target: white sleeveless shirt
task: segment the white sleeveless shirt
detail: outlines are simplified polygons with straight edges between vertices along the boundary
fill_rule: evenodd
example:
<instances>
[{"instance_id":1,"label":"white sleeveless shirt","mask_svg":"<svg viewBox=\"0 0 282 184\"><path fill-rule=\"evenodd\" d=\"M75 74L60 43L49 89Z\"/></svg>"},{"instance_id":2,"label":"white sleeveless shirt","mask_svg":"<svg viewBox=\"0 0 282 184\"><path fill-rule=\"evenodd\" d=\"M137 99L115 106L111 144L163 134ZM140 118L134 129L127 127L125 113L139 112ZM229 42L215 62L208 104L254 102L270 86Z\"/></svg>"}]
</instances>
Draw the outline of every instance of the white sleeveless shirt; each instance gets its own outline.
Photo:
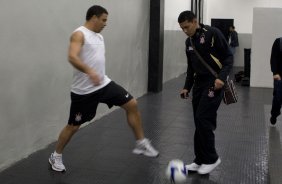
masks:
<instances>
[{"instance_id":1,"label":"white sleeveless shirt","mask_svg":"<svg viewBox=\"0 0 282 184\"><path fill-rule=\"evenodd\" d=\"M73 81L71 87L71 91L76 94L82 95L84 94L88 94L98 90L104 87L108 84L110 83L111 79L106 75L105 74L105 48L103 36L100 34L92 31L83 26L82 26L73 31L75 32L79 31L83 33L84 37L84 43L81 49L80 53L80 57L82 61L97 72L100 78L100 85L96 86L93 82L89 77L88 75L74 68L73 77Z\"/></svg>"}]
</instances>

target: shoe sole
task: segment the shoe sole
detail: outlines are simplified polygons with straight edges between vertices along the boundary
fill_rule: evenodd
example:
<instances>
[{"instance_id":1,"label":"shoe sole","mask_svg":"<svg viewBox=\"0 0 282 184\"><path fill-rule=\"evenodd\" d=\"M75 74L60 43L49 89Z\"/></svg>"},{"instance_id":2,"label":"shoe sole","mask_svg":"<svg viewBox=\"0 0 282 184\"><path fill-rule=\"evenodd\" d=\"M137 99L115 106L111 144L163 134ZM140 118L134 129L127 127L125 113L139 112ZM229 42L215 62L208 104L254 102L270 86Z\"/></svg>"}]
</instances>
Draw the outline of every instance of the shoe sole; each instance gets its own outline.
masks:
<instances>
[{"instance_id":1,"label":"shoe sole","mask_svg":"<svg viewBox=\"0 0 282 184\"><path fill-rule=\"evenodd\" d=\"M185 167L186 170L192 172L197 172L199 170L200 166L198 166L197 170L196 168L192 169L191 168L189 169Z\"/></svg>"},{"instance_id":2,"label":"shoe sole","mask_svg":"<svg viewBox=\"0 0 282 184\"><path fill-rule=\"evenodd\" d=\"M65 168L64 170L57 169L55 166L54 168L54 166L51 160L50 161L50 157L48 160L50 165L51 165L51 167L54 171L61 172L66 172Z\"/></svg>"},{"instance_id":3,"label":"shoe sole","mask_svg":"<svg viewBox=\"0 0 282 184\"><path fill-rule=\"evenodd\" d=\"M199 168L197 169L187 169L187 171L192 172L197 172Z\"/></svg>"},{"instance_id":4,"label":"shoe sole","mask_svg":"<svg viewBox=\"0 0 282 184\"><path fill-rule=\"evenodd\" d=\"M275 125L277 121L277 119L276 117L273 121L272 118L270 118L270 121L271 125Z\"/></svg>"},{"instance_id":5,"label":"shoe sole","mask_svg":"<svg viewBox=\"0 0 282 184\"><path fill-rule=\"evenodd\" d=\"M150 157L158 157L159 156L159 152L157 155L152 155L148 154L145 152L138 150L133 150L132 152L135 154L140 155L144 155Z\"/></svg>"},{"instance_id":6,"label":"shoe sole","mask_svg":"<svg viewBox=\"0 0 282 184\"><path fill-rule=\"evenodd\" d=\"M217 160L218 163L215 163L215 164L214 168L207 172L208 171L201 172L203 171L199 170L198 171L197 170L198 174L204 175L202 174L208 174L216 168L221 162L221 160Z\"/></svg>"}]
</instances>

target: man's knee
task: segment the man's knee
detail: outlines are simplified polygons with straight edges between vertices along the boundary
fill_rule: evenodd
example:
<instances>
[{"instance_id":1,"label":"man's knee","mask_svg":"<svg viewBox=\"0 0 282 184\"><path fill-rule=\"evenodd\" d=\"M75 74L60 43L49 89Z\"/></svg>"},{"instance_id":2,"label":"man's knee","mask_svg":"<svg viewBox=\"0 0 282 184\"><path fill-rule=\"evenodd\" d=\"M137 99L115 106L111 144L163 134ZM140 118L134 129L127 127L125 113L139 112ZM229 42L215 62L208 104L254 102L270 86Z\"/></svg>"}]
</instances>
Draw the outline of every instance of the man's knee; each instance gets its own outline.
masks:
<instances>
[{"instance_id":1,"label":"man's knee","mask_svg":"<svg viewBox=\"0 0 282 184\"><path fill-rule=\"evenodd\" d=\"M127 103L122 106L122 108L123 108L127 111L137 110L138 104L136 99L131 99L131 100L127 102Z\"/></svg>"},{"instance_id":2,"label":"man's knee","mask_svg":"<svg viewBox=\"0 0 282 184\"><path fill-rule=\"evenodd\" d=\"M196 127L200 129L208 129L215 130L216 126L216 116L208 116L197 114L195 118L196 123Z\"/></svg>"},{"instance_id":3,"label":"man's knee","mask_svg":"<svg viewBox=\"0 0 282 184\"><path fill-rule=\"evenodd\" d=\"M74 125L68 124L66 127L67 130L73 132L79 131L78 130L80 127L80 125Z\"/></svg>"}]
</instances>

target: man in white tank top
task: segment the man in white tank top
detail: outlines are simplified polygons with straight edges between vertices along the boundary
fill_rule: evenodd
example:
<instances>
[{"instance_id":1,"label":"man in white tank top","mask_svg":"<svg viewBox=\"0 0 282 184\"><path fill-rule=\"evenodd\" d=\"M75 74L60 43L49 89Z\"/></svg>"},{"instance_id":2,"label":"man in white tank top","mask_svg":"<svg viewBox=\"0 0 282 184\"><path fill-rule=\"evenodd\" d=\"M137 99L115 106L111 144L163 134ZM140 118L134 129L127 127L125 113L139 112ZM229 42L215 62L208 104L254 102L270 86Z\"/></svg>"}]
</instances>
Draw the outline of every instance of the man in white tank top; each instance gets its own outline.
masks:
<instances>
[{"instance_id":1,"label":"man in white tank top","mask_svg":"<svg viewBox=\"0 0 282 184\"><path fill-rule=\"evenodd\" d=\"M62 153L65 147L72 137L78 130L82 123L92 120L95 116L97 107L99 103L106 103L110 108L115 105L123 108L126 112L128 123L132 129L136 139L136 146L133 150L133 153L138 154L143 154L150 157L157 157L160 153L152 147L148 139L144 137L141 118L137 105L137 101L123 88L109 79L105 72L105 49L103 36L100 33L106 25L108 14L107 10L100 6L94 5L88 9L86 16L86 21L84 25L76 29L71 35L68 56L69 61L74 68L73 80L71 88L71 103L70 114L68 124L64 127L59 136L54 153L51 154L49 161L54 171L67 171L62 161Z\"/></svg>"}]
</instances>

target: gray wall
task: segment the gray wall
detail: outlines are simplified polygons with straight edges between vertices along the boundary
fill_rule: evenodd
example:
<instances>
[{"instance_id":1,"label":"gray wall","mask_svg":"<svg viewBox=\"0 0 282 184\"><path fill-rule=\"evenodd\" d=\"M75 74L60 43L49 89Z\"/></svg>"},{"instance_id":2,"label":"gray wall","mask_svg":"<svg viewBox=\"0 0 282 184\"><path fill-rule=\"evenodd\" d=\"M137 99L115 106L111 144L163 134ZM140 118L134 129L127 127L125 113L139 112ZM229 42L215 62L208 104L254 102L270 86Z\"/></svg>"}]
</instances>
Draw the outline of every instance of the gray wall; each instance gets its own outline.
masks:
<instances>
[{"instance_id":1,"label":"gray wall","mask_svg":"<svg viewBox=\"0 0 282 184\"><path fill-rule=\"evenodd\" d=\"M165 4L164 27L164 44L163 67L163 80L164 82L177 77L181 74L185 73L187 69L187 60L185 52L185 41L187 37L180 27L177 19L180 13L185 10L189 10L191 1L183 0L177 0L177 2L170 0L165 0ZM183 86L179 86L179 89L176 89L176 94L177 94ZM184 83L186 81L183 81L183 85Z\"/></svg>"},{"instance_id":2,"label":"gray wall","mask_svg":"<svg viewBox=\"0 0 282 184\"><path fill-rule=\"evenodd\" d=\"M247 48L251 48L252 35L247 33L243 34L245 33L238 33L239 47L236 48L236 52L234 56L234 66L239 67L243 67L244 65L244 49Z\"/></svg>"},{"instance_id":3,"label":"gray wall","mask_svg":"<svg viewBox=\"0 0 282 184\"><path fill-rule=\"evenodd\" d=\"M253 30L252 43L251 66L251 76L250 85L253 87L266 87L273 88L273 75L271 71L270 64L271 49L275 38L282 37L282 27L281 23L282 15L282 8L254 8L253 15Z\"/></svg>"},{"instance_id":4,"label":"gray wall","mask_svg":"<svg viewBox=\"0 0 282 184\"><path fill-rule=\"evenodd\" d=\"M53 1L39 0L0 0L0 20L1 24L0 45L0 118L0 170L7 166L56 140L59 132L66 123L70 104L69 95L72 73L72 68L67 61L67 53L69 37L73 30L84 23L86 10L95 3L106 7L109 12L109 18L108 25L102 34L104 35L107 50L106 54L107 62L106 69L109 76L127 89L136 97L143 95L147 89L147 76L149 25L149 0L119 0L118 3L114 0L105 1L101 0L90 1L68 0ZM109 112L103 104L98 111L97 118Z\"/></svg>"},{"instance_id":5,"label":"gray wall","mask_svg":"<svg viewBox=\"0 0 282 184\"><path fill-rule=\"evenodd\" d=\"M174 30L165 30L164 33L164 48L163 67L164 65L163 72L163 81L167 81L174 78L178 77L181 74L185 73L187 69L187 58L185 52L185 41L188 37L182 32L184 31ZM183 86L184 84L185 80L184 82L183 80ZM176 88L177 92L179 91Z\"/></svg>"}]
</instances>

